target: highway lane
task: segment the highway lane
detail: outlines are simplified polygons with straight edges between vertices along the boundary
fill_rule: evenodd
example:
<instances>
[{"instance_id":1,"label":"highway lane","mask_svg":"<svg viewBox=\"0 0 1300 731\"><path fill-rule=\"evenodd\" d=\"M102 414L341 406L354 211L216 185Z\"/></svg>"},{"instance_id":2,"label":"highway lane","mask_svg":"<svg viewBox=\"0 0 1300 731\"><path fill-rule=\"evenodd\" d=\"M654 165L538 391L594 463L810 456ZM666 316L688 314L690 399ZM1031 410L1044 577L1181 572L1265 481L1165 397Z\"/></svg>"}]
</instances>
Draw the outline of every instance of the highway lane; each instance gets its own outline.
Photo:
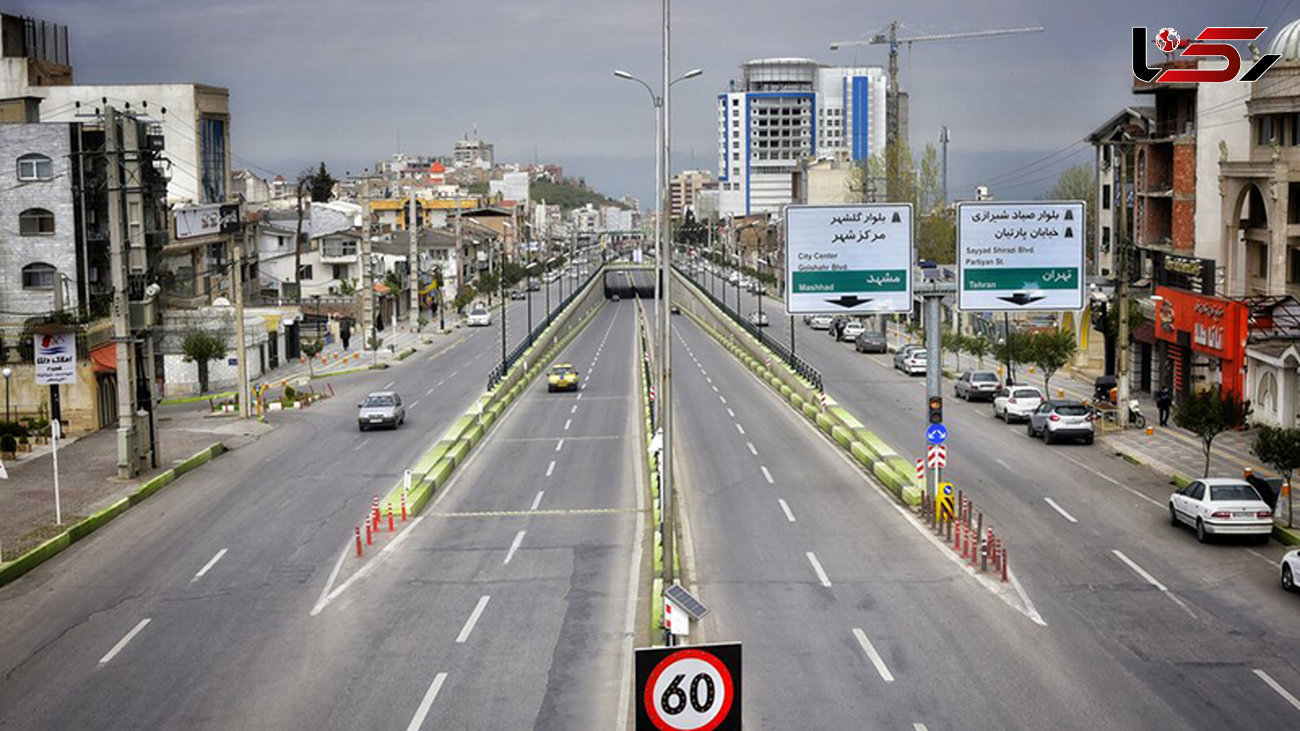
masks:
<instances>
[{"instance_id":1,"label":"highway lane","mask_svg":"<svg viewBox=\"0 0 1300 731\"><path fill-rule=\"evenodd\" d=\"M905 728L920 722L931 728L1131 728L1159 726L1178 712L1118 665L1082 643L1031 621L970 577L874 487L824 439L687 320L680 319L674 402L678 411L681 475L701 599L713 609L696 640L745 642L746 722L762 727Z\"/></svg>"},{"instance_id":2,"label":"highway lane","mask_svg":"<svg viewBox=\"0 0 1300 731\"><path fill-rule=\"evenodd\" d=\"M639 524L638 436L633 303L611 303L557 360L576 365L585 384L579 393L547 393L544 383L537 383L515 406L393 555L311 620L324 657L340 655L352 661L331 663L332 672L317 674L311 692L295 693L296 712L327 728L359 728L380 717L410 728L616 728L632 638L626 625L640 571L632 574ZM439 688L427 705L420 705L436 682Z\"/></svg>"},{"instance_id":3,"label":"highway lane","mask_svg":"<svg viewBox=\"0 0 1300 731\"><path fill-rule=\"evenodd\" d=\"M1243 717L1294 723L1296 708L1254 671L1262 671L1293 695L1300 690L1300 677L1293 660L1300 645L1300 630L1286 620L1295 610L1294 598L1276 589L1276 560L1283 548L1232 544L1198 545L1189 531L1170 527L1164 505L1170 488L1153 472L1106 453L1101 446L1046 445L1026 437L1023 427L994 422L987 404L968 404L952 399L950 382L945 393L945 420L951 431L948 478L973 495L1009 544L1012 565L1050 625L1084 636L1095 633L1099 645L1141 677L1171 705L1184 705L1187 697L1213 698L1188 724L1238 724ZM924 379L907 377L891 369L891 356L862 355L799 322L796 335L800 355L821 370L827 391L891 444L914 457L920 453L924 403ZM774 317L768 334L788 342L788 320Z\"/></svg>"},{"instance_id":4,"label":"highway lane","mask_svg":"<svg viewBox=\"0 0 1300 731\"><path fill-rule=\"evenodd\" d=\"M302 412L276 412L279 427L264 438L191 475L178 486L160 493L18 582L0 590L0 610L7 622L0 640L0 725L20 719L26 728L221 726L234 701L255 697L257 688L230 695L242 682L211 682L212 677L241 678L250 658L267 654L311 606L340 550L374 494L387 492L402 472L483 389L498 347L499 325L462 331L443 349L421 353L392 368L333 379L338 396ZM387 387L403 392L409 408L407 425L394 432L357 432L354 403L368 391ZM151 620L110 658L114 645L145 619ZM523 319L522 303L513 303L512 323ZM512 325L507 331L513 341L526 333ZM277 685L259 677L263 688Z\"/></svg>"}]
</instances>

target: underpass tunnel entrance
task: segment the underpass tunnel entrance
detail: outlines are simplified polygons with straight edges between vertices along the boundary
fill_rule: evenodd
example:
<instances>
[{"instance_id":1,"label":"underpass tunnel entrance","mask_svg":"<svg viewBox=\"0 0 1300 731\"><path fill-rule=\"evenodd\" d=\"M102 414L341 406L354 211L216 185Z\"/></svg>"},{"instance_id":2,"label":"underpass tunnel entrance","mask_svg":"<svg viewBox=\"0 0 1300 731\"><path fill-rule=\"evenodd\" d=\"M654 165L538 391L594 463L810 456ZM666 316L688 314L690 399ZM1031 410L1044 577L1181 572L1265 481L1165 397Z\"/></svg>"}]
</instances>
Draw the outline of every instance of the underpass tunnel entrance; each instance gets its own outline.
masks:
<instances>
[{"instance_id":1,"label":"underpass tunnel entrance","mask_svg":"<svg viewBox=\"0 0 1300 731\"><path fill-rule=\"evenodd\" d=\"M622 298L630 298L637 296L647 299L653 299L655 295L655 283L656 271L646 268L611 269L604 273L604 289L605 297L609 299L616 295Z\"/></svg>"}]
</instances>

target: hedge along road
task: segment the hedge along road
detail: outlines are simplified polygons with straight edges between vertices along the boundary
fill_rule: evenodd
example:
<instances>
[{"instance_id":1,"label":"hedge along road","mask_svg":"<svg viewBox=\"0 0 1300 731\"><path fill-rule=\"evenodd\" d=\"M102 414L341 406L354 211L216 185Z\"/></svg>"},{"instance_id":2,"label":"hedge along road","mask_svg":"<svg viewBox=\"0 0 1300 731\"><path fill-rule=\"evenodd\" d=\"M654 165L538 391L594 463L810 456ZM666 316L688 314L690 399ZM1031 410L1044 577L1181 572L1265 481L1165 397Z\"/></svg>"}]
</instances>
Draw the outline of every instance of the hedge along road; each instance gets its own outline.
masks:
<instances>
[{"instance_id":1,"label":"hedge along road","mask_svg":"<svg viewBox=\"0 0 1300 731\"><path fill-rule=\"evenodd\" d=\"M1241 718L1268 718L1287 725L1294 722L1292 704L1251 671L1261 668L1293 695L1300 693L1300 672L1290 658L1300 653L1300 638L1286 620L1294 611L1294 598L1277 589L1277 559L1285 549L1275 544L1265 548L1228 544L1198 546L1190 531L1170 527L1164 503L1171 489L1163 476L1115 457L1103 445L1046 445L1026 437L1023 425L1007 426L993 419L987 403L967 404L952 397L951 380L946 380L944 419L950 430L948 478L972 496L1009 547L1011 565L1054 633L1076 646L1080 657L1094 657L1097 672L1128 673L1134 686L1177 710L1184 726L1234 725ZM924 379L909 378L891 368L892 356L857 354L849 343L835 343L825 332L810 330L796 317L798 355L821 370L828 392L870 429L910 459L919 453L924 404ZM773 317L768 336L788 345L788 317ZM1192 713L1182 713L1188 693L1216 700ZM1163 592L1116 554L1116 550L1167 590ZM745 293L741 306L749 308L754 300ZM973 360L963 356L963 367L972 367Z\"/></svg>"},{"instance_id":2,"label":"hedge along road","mask_svg":"<svg viewBox=\"0 0 1300 731\"><path fill-rule=\"evenodd\" d=\"M294 627L305 621L340 547L375 495L391 487L406 466L481 393L500 351L498 322L432 360L419 354L388 370L367 372L332 381L337 395L306 410L275 414L282 427L154 496L20 580L0 590L0 613L7 627L0 640L0 722L31 728L136 728L175 725L180 718L225 719L239 706L255 712L268 696L285 692L287 679L321 669L304 662L312 636ZM419 401L401 430L358 433L354 417L358 398L391 382L410 401ZM102 668L98 660L145 617L152 620ZM512 302L508 333L514 343L524 335L522 302ZM298 718L263 716L256 726L298 727ZM195 575L223 549L227 552L196 582Z\"/></svg>"},{"instance_id":3,"label":"hedge along road","mask_svg":"<svg viewBox=\"0 0 1300 731\"><path fill-rule=\"evenodd\" d=\"M495 728L615 728L617 724L631 564L637 542L637 485L639 399L636 393L633 302L609 303L555 360L575 364L585 386L577 393L547 393L544 378L531 383L423 513L421 521L387 559L311 618L311 662L330 669L294 679L299 686L276 697L273 717L293 717L303 727L348 729L372 726L377 718L394 727L471 728L487 723Z\"/></svg>"}]
</instances>

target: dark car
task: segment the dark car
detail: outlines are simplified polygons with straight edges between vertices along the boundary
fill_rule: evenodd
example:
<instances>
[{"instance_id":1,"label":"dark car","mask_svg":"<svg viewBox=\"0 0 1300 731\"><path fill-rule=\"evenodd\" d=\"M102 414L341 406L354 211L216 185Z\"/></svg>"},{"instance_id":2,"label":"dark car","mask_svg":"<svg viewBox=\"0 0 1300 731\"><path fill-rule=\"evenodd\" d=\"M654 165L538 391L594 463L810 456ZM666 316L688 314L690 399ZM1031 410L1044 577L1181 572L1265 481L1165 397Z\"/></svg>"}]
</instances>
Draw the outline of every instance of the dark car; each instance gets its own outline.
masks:
<instances>
[{"instance_id":1,"label":"dark car","mask_svg":"<svg viewBox=\"0 0 1300 731\"><path fill-rule=\"evenodd\" d=\"M854 342L854 346L857 351L863 353L887 353L887 342L885 336L878 331L865 331L858 335Z\"/></svg>"}]
</instances>

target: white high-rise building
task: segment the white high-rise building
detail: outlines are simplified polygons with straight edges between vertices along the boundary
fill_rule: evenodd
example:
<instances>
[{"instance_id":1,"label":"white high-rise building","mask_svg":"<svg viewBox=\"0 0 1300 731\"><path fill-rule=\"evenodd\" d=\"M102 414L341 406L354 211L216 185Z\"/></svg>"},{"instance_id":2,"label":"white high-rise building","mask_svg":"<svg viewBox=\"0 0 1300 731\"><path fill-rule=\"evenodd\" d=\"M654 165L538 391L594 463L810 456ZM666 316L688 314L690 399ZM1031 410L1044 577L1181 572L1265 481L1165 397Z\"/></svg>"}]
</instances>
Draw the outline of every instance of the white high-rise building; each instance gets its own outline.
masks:
<instances>
[{"instance_id":1,"label":"white high-rise building","mask_svg":"<svg viewBox=\"0 0 1300 731\"><path fill-rule=\"evenodd\" d=\"M793 176L802 158L846 156L858 161L884 151L887 75L881 67L833 67L800 57L751 60L743 65L741 83L732 82L732 91L718 95L718 207L721 216L738 216L777 211L792 200Z\"/></svg>"}]
</instances>

